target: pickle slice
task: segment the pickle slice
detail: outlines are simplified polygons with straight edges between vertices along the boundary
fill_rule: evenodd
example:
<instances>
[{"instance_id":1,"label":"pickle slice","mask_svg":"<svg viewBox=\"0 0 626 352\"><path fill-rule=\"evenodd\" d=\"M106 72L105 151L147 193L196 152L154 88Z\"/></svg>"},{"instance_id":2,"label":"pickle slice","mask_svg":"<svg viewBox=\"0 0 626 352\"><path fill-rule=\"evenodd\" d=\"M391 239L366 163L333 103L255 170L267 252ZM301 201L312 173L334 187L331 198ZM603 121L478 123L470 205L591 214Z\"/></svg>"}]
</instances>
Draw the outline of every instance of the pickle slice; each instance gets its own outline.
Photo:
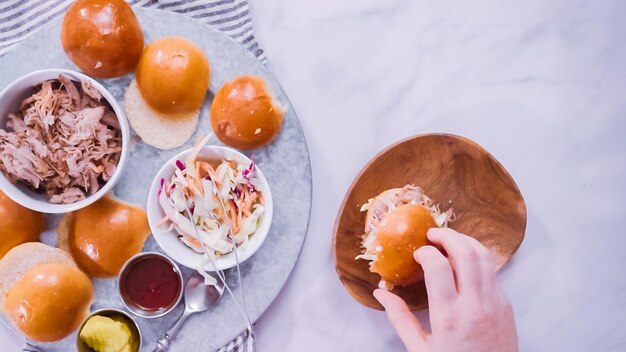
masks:
<instances>
[{"instance_id":1,"label":"pickle slice","mask_svg":"<svg viewBox=\"0 0 626 352\"><path fill-rule=\"evenodd\" d=\"M133 337L131 331L126 322L122 319L114 319L107 317L97 315L92 317L86 322L79 335L79 339L96 352L134 352L133 347Z\"/></svg>"}]
</instances>

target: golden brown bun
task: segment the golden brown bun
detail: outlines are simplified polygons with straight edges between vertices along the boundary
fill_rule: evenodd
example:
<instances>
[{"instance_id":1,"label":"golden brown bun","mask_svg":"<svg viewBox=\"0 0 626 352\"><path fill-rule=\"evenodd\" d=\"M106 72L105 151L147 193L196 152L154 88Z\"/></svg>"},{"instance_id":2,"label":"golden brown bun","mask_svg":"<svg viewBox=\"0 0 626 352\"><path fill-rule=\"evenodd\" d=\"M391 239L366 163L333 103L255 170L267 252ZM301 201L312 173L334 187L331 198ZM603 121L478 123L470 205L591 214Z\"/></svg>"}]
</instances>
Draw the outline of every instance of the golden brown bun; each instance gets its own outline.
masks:
<instances>
[{"instance_id":1,"label":"golden brown bun","mask_svg":"<svg viewBox=\"0 0 626 352\"><path fill-rule=\"evenodd\" d=\"M100 78L110 78L124 75L134 70L140 59L143 48L143 34L137 19L130 5L125 0L77 0L68 10L64 17L61 34L61 39L64 50L72 62L89 75Z\"/></svg>"},{"instance_id":2,"label":"golden brown bun","mask_svg":"<svg viewBox=\"0 0 626 352\"><path fill-rule=\"evenodd\" d=\"M5 302L5 312L9 318L22 333L31 339L44 342L56 341L62 339L75 330L86 316L93 297L93 287L88 277L78 269L62 263L43 263L32 268L13 284L7 294Z\"/></svg>"},{"instance_id":3,"label":"golden brown bun","mask_svg":"<svg viewBox=\"0 0 626 352\"><path fill-rule=\"evenodd\" d=\"M136 72L136 77L140 92L147 103L158 112L167 115L171 115L174 120L182 113L194 113L199 109L204 99L209 85L210 69L208 60L203 50L191 41L178 37L165 37L150 43L144 50Z\"/></svg>"},{"instance_id":4,"label":"golden brown bun","mask_svg":"<svg viewBox=\"0 0 626 352\"><path fill-rule=\"evenodd\" d=\"M60 249L49 246L40 242L29 242L17 246L10 250L0 261L0 312L4 307L4 300L8 291L16 281L32 268L43 263L60 263L77 268L76 264L68 253Z\"/></svg>"},{"instance_id":5,"label":"golden brown bun","mask_svg":"<svg viewBox=\"0 0 626 352\"><path fill-rule=\"evenodd\" d=\"M420 247L429 244L426 234L428 230L437 226L431 212L422 205L406 204L396 208L384 217L379 226L376 235L376 242L382 248L369 269L373 272L378 273L388 284L406 286L413 284L423 279L423 272L421 266L413 259L413 252Z\"/></svg>"},{"instance_id":6,"label":"golden brown bun","mask_svg":"<svg viewBox=\"0 0 626 352\"><path fill-rule=\"evenodd\" d=\"M38 241L40 235L45 227L44 215L26 208L16 203L0 191L0 260L10 250L14 247L22 243Z\"/></svg>"},{"instance_id":7,"label":"golden brown bun","mask_svg":"<svg viewBox=\"0 0 626 352\"><path fill-rule=\"evenodd\" d=\"M150 232L146 213L143 208L127 204L109 195L84 208L63 217L58 229L59 241L59 246L70 253L79 267L89 275L100 278L106 278L116 276L126 261L141 251L144 243Z\"/></svg>"},{"instance_id":8,"label":"golden brown bun","mask_svg":"<svg viewBox=\"0 0 626 352\"><path fill-rule=\"evenodd\" d=\"M211 125L218 138L227 145L244 150L254 149L267 145L273 141L279 133L283 123L284 111L275 105L263 79L255 76L240 76L226 83L219 89L214 98L210 111Z\"/></svg>"}]
</instances>

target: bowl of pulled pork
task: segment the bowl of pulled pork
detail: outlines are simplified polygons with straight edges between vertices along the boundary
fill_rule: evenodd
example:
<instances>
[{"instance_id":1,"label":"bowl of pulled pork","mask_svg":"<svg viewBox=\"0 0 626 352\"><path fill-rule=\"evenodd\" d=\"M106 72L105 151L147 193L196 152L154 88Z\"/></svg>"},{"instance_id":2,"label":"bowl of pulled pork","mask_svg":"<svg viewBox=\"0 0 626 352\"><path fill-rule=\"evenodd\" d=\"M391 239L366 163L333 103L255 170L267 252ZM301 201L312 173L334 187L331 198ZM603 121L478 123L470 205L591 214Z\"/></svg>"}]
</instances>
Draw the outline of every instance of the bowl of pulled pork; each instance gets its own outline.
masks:
<instances>
[{"instance_id":1,"label":"bowl of pulled pork","mask_svg":"<svg viewBox=\"0 0 626 352\"><path fill-rule=\"evenodd\" d=\"M47 69L28 73L14 81L0 92L0 189L16 202L30 209L45 213L65 213L80 209L94 202L110 191L120 177L127 158L129 139L129 127L122 108L105 88L95 80L83 74L63 69Z\"/></svg>"}]
</instances>

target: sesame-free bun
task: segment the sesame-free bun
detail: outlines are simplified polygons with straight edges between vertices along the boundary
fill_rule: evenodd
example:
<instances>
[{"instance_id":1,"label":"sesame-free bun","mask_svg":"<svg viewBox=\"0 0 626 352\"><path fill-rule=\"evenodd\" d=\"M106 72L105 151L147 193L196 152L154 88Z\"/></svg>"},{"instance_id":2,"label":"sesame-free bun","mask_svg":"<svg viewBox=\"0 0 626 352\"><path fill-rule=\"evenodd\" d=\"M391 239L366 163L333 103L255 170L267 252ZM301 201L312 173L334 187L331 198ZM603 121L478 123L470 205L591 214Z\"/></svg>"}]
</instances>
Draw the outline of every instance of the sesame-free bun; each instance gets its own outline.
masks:
<instances>
[{"instance_id":1,"label":"sesame-free bun","mask_svg":"<svg viewBox=\"0 0 626 352\"><path fill-rule=\"evenodd\" d=\"M44 229L45 225L44 215L26 208L16 203L0 191L0 260L9 250L22 243L38 241L40 235Z\"/></svg>"},{"instance_id":2,"label":"sesame-free bun","mask_svg":"<svg viewBox=\"0 0 626 352\"><path fill-rule=\"evenodd\" d=\"M254 76L239 76L223 85L215 95L210 112L211 125L217 137L225 144L243 150L249 150L265 146L272 142L280 132L284 118L283 109L276 105L262 78Z\"/></svg>"},{"instance_id":3,"label":"sesame-free bun","mask_svg":"<svg viewBox=\"0 0 626 352\"><path fill-rule=\"evenodd\" d=\"M86 316L93 297L93 288L90 280L83 272L73 266L62 263L42 263L30 269L13 284L6 295L4 311L15 326L26 336L37 341L48 342L60 340L76 330Z\"/></svg>"},{"instance_id":4,"label":"sesame-free bun","mask_svg":"<svg viewBox=\"0 0 626 352\"><path fill-rule=\"evenodd\" d=\"M413 254L415 250L429 243L426 235L429 229L437 226L431 212L422 205L406 204L397 207L384 217L380 223L376 236L377 243L380 247L380 251L370 267L370 271L377 273L391 286L395 285L406 286L416 283L423 279L423 271L421 267L414 259Z\"/></svg>"},{"instance_id":5,"label":"sesame-free bun","mask_svg":"<svg viewBox=\"0 0 626 352\"><path fill-rule=\"evenodd\" d=\"M77 0L68 10L64 17L61 32L61 41L64 50L72 62L88 75L100 78L110 78L124 75L135 69L140 59L143 48L143 34L138 21L130 5L125 0Z\"/></svg>"},{"instance_id":6,"label":"sesame-free bun","mask_svg":"<svg viewBox=\"0 0 626 352\"><path fill-rule=\"evenodd\" d=\"M60 249L49 246L39 242L29 242L17 246L10 250L0 261L0 310L4 309L4 300L8 291L16 281L32 268L40 264L47 263L60 263L77 268L77 266L67 252Z\"/></svg>"},{"instance_id":7,"label":"sesame-free bun","mask_svg":"<svg viewBox=\"0 0 626 352\"><path fill-rule=\"evenodd\" d=\"M144 100L139 90L136 80L133 80L126 91L125 96L125 110L129 123L137 134L145 143L157 148L165 150L175 148L184 144L194 133L198 123L199 110L188 113L171 114L167 116L158 112L150 107Z\"/></svg>"},{"instance_id":8,"label":"sesame-free bun","mask_svg":"<svg viewBox=\"0 0 626 352\"><path fill-rule=\"evenodd\" d=\"M136 71L136 78L141 94L150 107L168 118L177 119L177 114L186 113L193 113L199 109L204 100L209 85L210 73L209 61L201 47L186 39L179 37L165 37L156 40L147 45L143 52Z\"/></svg>"},{"instance_id":9,"label":"sesame-free bun","mask_svg":"<svg viewBox=\"0 0 626 352\"><path fill-rule=\"evenodd\" d=\"M85 317L93 296L93 287L87 276L79 270L70 256L63 250L51 247L39 242L31 242L19 245L10 250L0 261L0 307L14 326L26 336L34 340L46 342L60 340L74 331Z\"/></svg>"},{"instance_id":10,"label":"sesame-free bun","mask_svg":"<svg viewBox=\"0 0 626 352\"><path fill-rule=\"evenodd\" d=\"M141 251L145 241L150 233L146 212L143 208L125 203L109 194L92 204L75 212L64 215L59 225L58 231L59 247L69 252L79 267L89 275L100 278L108 278L116 276L126 261Z\"/></svg>"}]
</instances>

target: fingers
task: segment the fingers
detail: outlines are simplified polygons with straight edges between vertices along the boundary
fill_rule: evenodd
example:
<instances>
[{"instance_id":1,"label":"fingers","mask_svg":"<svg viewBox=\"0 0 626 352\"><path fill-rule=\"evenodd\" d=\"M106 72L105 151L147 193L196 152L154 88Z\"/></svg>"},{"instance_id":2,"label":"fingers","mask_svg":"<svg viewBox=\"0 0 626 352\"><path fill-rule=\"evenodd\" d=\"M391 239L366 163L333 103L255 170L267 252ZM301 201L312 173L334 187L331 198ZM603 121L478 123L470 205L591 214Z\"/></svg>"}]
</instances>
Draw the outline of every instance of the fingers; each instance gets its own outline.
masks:
<instances>
[{"instance_id":1,"label":"fingers","mask_svg":"<svg viewBox=\"0 0 626 352\"><path fill-rule=\"evenodd\" d=\"M424 272L425 283L428 295L429 307L436 310L451 304L456 298L458 294L456 289L454 275L450 263L439 250L432 246L423 246L414 252L414 258L421 265Z\"/></svg>"},{"instance_id":2,"label":"fingers","mask_svg":"<svg viewBox=\"0 0 626 352\"><path fill-rule=\"evenodd\" d=\"M486 291L493 292L495 285L495 266L491 254L487 248L486 248L475 239L448 228L434 228L429 230L428 235L428 239L433 243L440 246L447 252L449 260L456 275L458 292L462 294L466 293L471 294L482 295Z\"/></svg>"},{"instance_id":3,"label":"fingers","mask_svg":"<svg viewBox=\"0 0 626 352\"><path fill-rule=\"evenodd\" d=\"M376 289L373 293L375 297L385 309L387 315L390 322L409 351L420 350L424 350L426 345L426 333L423 327L417 318L416 318L402 299L394 294L382 289Z\"/></svg>"}]
</instances>

